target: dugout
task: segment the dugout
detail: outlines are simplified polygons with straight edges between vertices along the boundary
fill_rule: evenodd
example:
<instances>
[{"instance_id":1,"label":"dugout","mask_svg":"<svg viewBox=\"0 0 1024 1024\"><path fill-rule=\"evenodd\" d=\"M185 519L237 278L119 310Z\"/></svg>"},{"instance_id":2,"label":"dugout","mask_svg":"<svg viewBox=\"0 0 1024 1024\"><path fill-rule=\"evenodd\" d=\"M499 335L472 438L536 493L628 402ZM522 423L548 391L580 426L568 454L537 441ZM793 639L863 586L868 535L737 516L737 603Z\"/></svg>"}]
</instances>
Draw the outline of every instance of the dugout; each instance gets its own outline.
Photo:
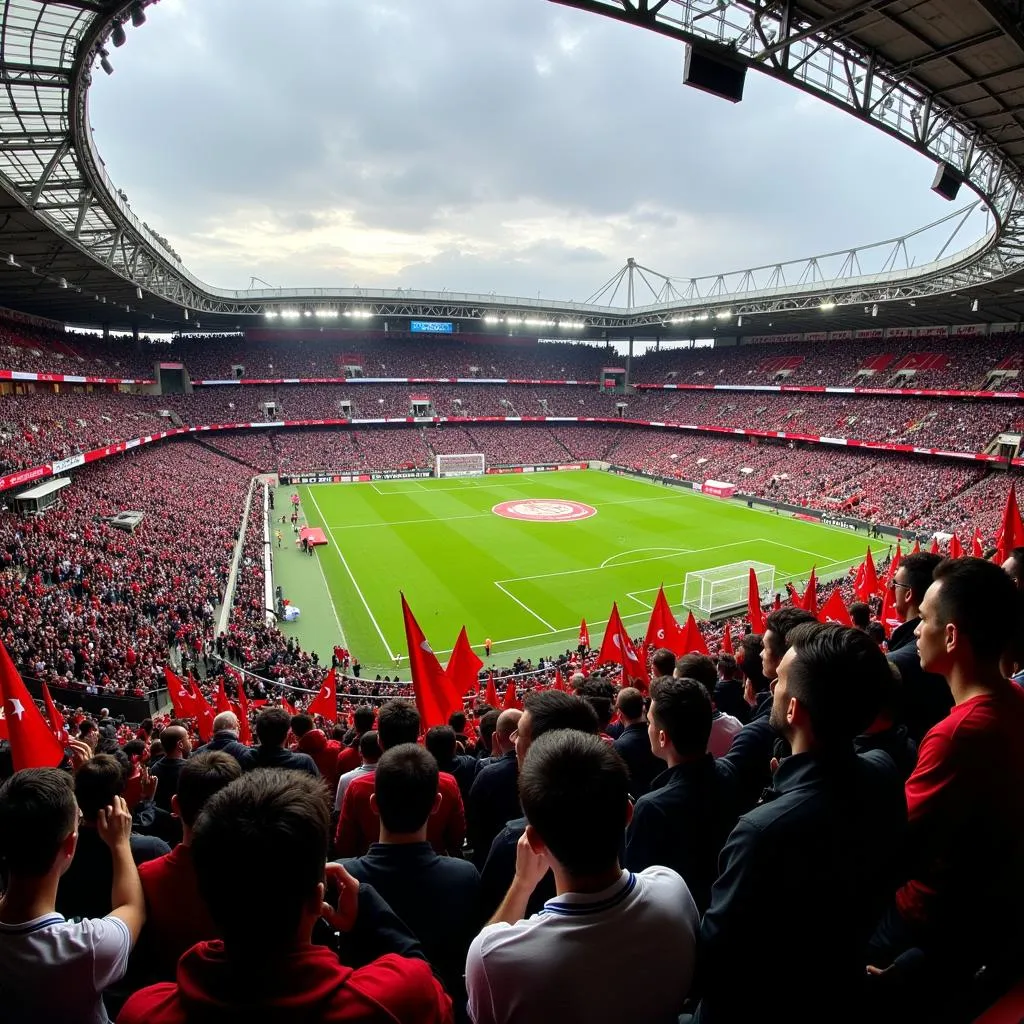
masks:
<instances>
[{"instance_id":1,"label":"dugout","mask_svg":"<svg viewBox=\"0 0 1024 1024\"><path fill-rule=\"evenodd\" d=\"M60 492L72 483L69 477L51 479L16 496L14 500L17 512L24 514L40 514L54 505L58 502Z\"/></svg>"}]
</instances>

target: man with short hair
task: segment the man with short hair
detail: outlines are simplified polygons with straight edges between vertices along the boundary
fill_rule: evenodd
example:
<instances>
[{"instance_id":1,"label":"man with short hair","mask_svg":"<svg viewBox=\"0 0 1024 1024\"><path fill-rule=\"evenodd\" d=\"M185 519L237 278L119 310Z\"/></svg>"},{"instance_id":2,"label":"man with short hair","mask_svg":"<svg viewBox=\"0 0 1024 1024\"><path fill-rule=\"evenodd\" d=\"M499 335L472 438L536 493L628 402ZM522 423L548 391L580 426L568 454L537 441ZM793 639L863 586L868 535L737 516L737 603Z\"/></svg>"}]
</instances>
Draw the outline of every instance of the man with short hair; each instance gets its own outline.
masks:
<instances>
[{"instance_id":1,"label":"man with short hair","mask_svg":"<svg viewBox=\"0 0 1024 1024\"><path fill-rule=\"evenodd\" d=\"M529 692L524 701L524 709L514 736L516 762L519 770L532 742L544 733L558 729L573 729L595 735L599 732L597 717L590 705L580 697L555 690ZM492 842L481 872L484 914L492 913L507 891L515 874L518 841L525 832L528 820L520 815L508 821ZM554 875L547 873L534 890L528 906L530 914L540 912L546 900L555 894Z\"/></svg>"},{"instance_id":2,"label":"man with short hair","mask_svg":"<svg viewBox=\"0 0 1024 1024\"><path fill-rule=\"evenodd\" d=\"M656 864L671 868L684 878L699 912L706 910L717 871L718 856L738 816L734 780L726 765L718 764L707 748L712 725L712 705L705 685L692 679L662 679L652 682L648 745L666 769L654 779L650 792L638 800L626 834L625 867L637 872Z\"/></svg>"},{"instance_id":3,"label":"man with short hair","mask_svg":"<svg viewBox=\"0 0 1024 1024\"><path fill-rule=\"evenodd\" d=\"M136 955L146 973L163 980L173 980L176 963L181 955L198 942L215 938L219 934L199 893L191 851L192 832L200 811L213 795L241 776L243 770L237 759L226 750L198 752L185 762L178 780L178 791L172 798L172 809L182 823L183 841L165 855L141 864L139 873L146 899L147 921Z\"/></svg>"},{"instance_id":4,"label":"man with short hair","mask_svg":"<svg viewBox=\"0 0 1024 1024\"><path fill-rule=\"evenodd\" d=\"M672 676L676 666L676 655L670 650L666 648L659 648L654 651L651 658L652 666L652 675L655 677Z\"/></svg>"},{"instance_id":5,"label":"man with short hair","mask_svg":"<svg viewBox=\"0 0 1024 1024\"><path fill-rule=\"evenodd\" d=\"M330 926L378 949L380 940L374 908L383 906L370 889L366 900L359 882L339 865L325 865L330 829L327 791L319 779L300 771L274 769L248 772L212 796L198 816L192 835L192 852L199 891L223 939L200 942L183 955L177 965L176 982L153 985L131 995L119 1016L119 1024L183 1024L197 1020L385 1020L432 1024L451 1021L451 1004L425 961L388 953L356 971L342 963L332 949L311 943L314 926L322 916Z\"/></svg>"},{"instance_id":6,"label":"man with short hair","mask_svg":"<svg viewBox=\"0 0 1024 1024\"><path fill-rule=\"evenodd\" d=\"M660 760L653 754L648 734L648 723L644 711L644 697L640 690L633 687L624 687L618 693L616 701L619 716L624 726L622 733L612 744L626 764L630 779L630 795L635 800L647 793L655 776L664 768Z\"/></svg>"},{"instance_id":7,"label":"man with short hair","mask_svg":"<svg viewBox=\"0 0 1024 1024\"><path fill-rule=\"evenodd\" d=\"M478 869L482 869L494 839L508 821L520 815L517 781L518 777L514 738L522 713L519 709L504 709L498 716L492 743L495 753L489 764L480 768L470 788L466 803L467 831L473 862Z\"/></svg>"},{"instance_id":8,"label":"man with short hair","mask_svg":"<svg viewBox=\"0 0 1024 1024\"><path fill-rule=\"evenodd\" d=\"M718 679L715 665L708 656L694 652L681 657L677 665L677 678L690 679L697 681L704 687L711 702L712 710L711 730L707 743L707 750L715 758L724 756L729 750L735 736L743 727L743 722L719 710L714 702Z\"/></svg>"},{"instance_id":9,"label":"man with short hair","mask_svg":"<svg viewBox=\"0 0 1024 1024\"><path fill-rule=\"evenodd\" d=\"M719 709L744 723L750 719L751 705L745 700L744 676L737 657L727 652L720 652L717 657L717 669L718 677L713 698L714 702ZM741 639L739 653L741 659L748 648L748 641L755 640L760 644L761 636L749 634ZM760 646L756 652L758 666L760 666ZM676 678L681 677L677 671Z\"/></svg>"},{"instance_id":10,"label":"man with short hair","mask_svg":"<svg viewBox=\"0 0 1024 1024\"><path fill-rule=\"evenodd\" d=\"M375 771L381 752L376 731L371 729L365 732L359 737L358 746L362 762L359 767L345 773L339 778L335 796L334 808L335 814L339 814L347 788L354 779L364 774L371 774Z\"/></svg>"},{"instance_id":11,"label":"man with short hair","mask_svg":"<svg viewBox=\"0 0 1024 1024\"><path fill-rule=\"evenodd\" d=\"M171 798L177 791L178 776L191 751L191 742L188 731L184 726L173 723L164 728L160 735L163 756L151 765L150 772L158 781L154 800L158 809L169 815L171 811Z\"/></svg>"},{"instance_id":12,"label":"man with short hair","mask_svg":"<svg viewBox=\"0 0 1024 1024\"><path fill-rule=\"evenodd\" d=\"M807 610L788 605L771 612L767 617L762 642L761 662L764 675L772 684L777 677L779 664L789 648L789 633L799 625L817 622L815 616ZM770 700L756 708L754 717L767 717L770 712L771 704Z\"/></svg>"},{"instance_id":13,"label":"man with short hair","mask_svg":"<svg viewBox=\"0 0 1024 1024\"><path fill-rule=\"evenodd\" d=\"M74 777L74 792L81 816L78 826L77 846L74 859L61 876L56 896L56 911L68 918L100 918L111 912L110 896L113 873L116 866L109 847L99 829L100 816L124 793L127 776L124 766L112 754L97 754L80 766ZM128 837L134 863L138 865L170 852L169 844L154 836L132 833Z\"/></svg>"},{"instance_id":14,"label":"man with short hair","mask_svg":"<svg viewBox=\"0 0 1024 1024\"><path fill-rule=\"evenodd\" d=\"M701 928L700 1024L760 1020L809 1024L813 1021L854 1019L864 979L863 951L886 895L897 878L899 855L906 825L906 809L901 782L889 755L876 751L857 756L852 741L875 717L890 673L883 654L864 632L835 624L809 623L785 629L786 652L774 667L776 678L769 724L787 740L792 752L779 766L759 806L740 817L721 854L719 872ZM795 972L792 984L779 984L778 965L765 951L782 949ZM789 888L786 880L799 880L796 889Z\"/></svg>"},{"instance_id":15,"label":"man with short hair","mask_svg":"<svg viewBox=\"0 0 1024 1024\"><path fill-rule=\"evenodd\" d=\"M130 847L131 815L120 796L97 814L96 832L109 849L112 865L109 895L110 912L102 917L70 922L54 910L59 881L75 857L79 814L69 774L57 769L42 768L21 770L0 786L0 858L7 875L6 889L0 900L0 989L4 1024L39 1024L51 1021L75 1021L84 1024L107 1024L108 1018L100 993L125 975L132 946L142 927L145 915L143 894Z\"/></svg>"},{"instance_id":16,"label":"man with short hair","mask_svg":"<svg viewBox=\"0 0 1024 1024\"><path fill-rule=\"evenodd\" d=\"M239 721L234 712L226 711L218 714L213 721L213 736L210 742L196 749L196 754L217 751L223 751L236 759L240 765L244 767L252 756L252 749L239 741Z\"/></svg>"},{"instance_id":17,"label":"man with short hair","mask_svg":"<svg viewBox=\"0 0 1024 1024\"><path fill-rule=\"evenodd\" d=\"M932 581L934 571L943 559L939 555L928 552L919 552L902 558L891 584L896 614L904 621L893 631L888 643L889 659L899 669L901 680L901 702L899 720L906 725L910 737L918 743L929 729L948 714L953 705L953 700L945 680L940 674L927 672L922 668L915 632L920 619L920 606Z\"/></svg>"},{"instance_id":18,"label":"man with short hair","mask_svg":"<svg viewBox=\"0 0 1024 1024\"><path fill-rule=\"evenodd\" d=\"M941 562L920 606L916 635L922 668L947 680L955 705L949 715L930 729L920 745L917 766L905 785L909 812L908 881L900 888L873 941L872 963L883 968L897 954L911 947L924 949L941 972L956 971L949 979L965 980L990 956L998 957L1019 941L1019 919L1024 907L1024 890L1020 870L1024 849L1024 692L1004 678L999 665L1015 628L1017 594L1012 581L998 566L981 559L965 558Z\"/></svg>"},{"instance_id":19,"label":"man with short hair","mask_svg":"<svg viewBox=\"0 0 1024 1024\"><path fill-rule=\"evenodd\" d=\"M464 803L468 808L468 798L470 790L478 772L479 766L477 759L471 756L457 753L457 735L455 729L449 725L431 727L424 736L424 744L437 762L439 769L452 775L457 781Z\"/></svg>"},{"instance_id":20,"label":"man with short hair","mask_svg":"<svg viewBox=\"0 0 1024 1024\"><path fill-rule=\"evenodd\" d=\"M338 857L362 856L379 836L379 820L371 805L370 798L374 789L375 775L367 773L352 780L344 795L335 838L335 849ZM452 775L442 771L439 775L441 803L437 812L430 817L427 828L427 838L434 850L441 855L460 856L466 833L465 812L458 784ZM417 743L420 732L420 717L415 704L405 698L387 701L380 709L377 720L378 743L383 752L405 743Z\"/></svg>"},{"instance_id":21,"label":"man with short hair","mask_svg":"<svg viewBox=\"0 0 1024 1024\"><path fill-rule=\"evenodd\" d=\"M354 736L350 738L349 745L340 750L336 771L339 780L342 775L359 767L361 763L359 740L363 734L374 729L376 715L374 709L369 705L364 704L358 706L353 713Z\"/></svg>"},{"instance_id":22,"label":"man with short hair","mask_svg":"<svg viewBox=\"0 0 1024 1024\"><path fill-rule=\"evenodd\" d=\"M850 604L848 610L850 617L854 627L867 631L869 625L871 621L871 614L869 605L861 601L855 601Z\"/></svg>"},{"instance_id":23,"label":"man with short hair","mask_svg":"<svg viewBox=\"0 0 1024 1024\"><path fill-rule=\"evenodd\" d=\"M377 767L371 803L380 820L379 838L362 857L340 861L357 880L371 884L421 943L425 954L459 1009L465 1004L464 971L468 947L483 921L480 905L480 877L473 864L458 858L439 856L426 840L428 818L440 807L438 764L431 754L418 744L400 744L383 753Z\"/></svg>"},{"instance_id":24,"label":"man with short hair","mask_svg":"<svg viewBox=\"0 0 1024 1024\"><path fill-rule=\"evenodd\" d=\"M247 771L259 768L278 768L302 772L315 778L321 777L316 764L308 754L287 750L285 746L291 725L291 718L283 708L269 707L261 711L256 720L255 729L259 744L253 751L248 763L242 767Z\"/></svg>"},{"instance_id":25,"label":"man with short hair","mask_svg":"<svg viewBox=\"0 0 1024 1024\"><path fill-rule=\"evenodd\" d=\"M577 730L556 730L533 741L521 769L520 790L528 825L518 844L515 877L499 909L470 947L466 969L470 1018L477 1024L542 1021L675 1021L689 995L695 960L699 915L683 879L665 867L651 867L637 874L621 869L618 858L623 829L631 815L626 764L606 742ZM556 896L545 903L543 913L527 917L530 896L549 869L555 874ZM640 984L608 984L609 978L641 978Z\"/></svg>"},{"instance_id":26,"label":"man with short hair","mask_svg":"<svg viewBox=\"0 0 1024 1024\"><path fill-rule=\"evenodd\" d=\"M577 694L585 700L592 708L597 716L601 738L606 742L610 744L614 742L609 730L615 707L616 689L609 680L598 676L590 676L577 690Z\"/></svg>"}]
</instances>

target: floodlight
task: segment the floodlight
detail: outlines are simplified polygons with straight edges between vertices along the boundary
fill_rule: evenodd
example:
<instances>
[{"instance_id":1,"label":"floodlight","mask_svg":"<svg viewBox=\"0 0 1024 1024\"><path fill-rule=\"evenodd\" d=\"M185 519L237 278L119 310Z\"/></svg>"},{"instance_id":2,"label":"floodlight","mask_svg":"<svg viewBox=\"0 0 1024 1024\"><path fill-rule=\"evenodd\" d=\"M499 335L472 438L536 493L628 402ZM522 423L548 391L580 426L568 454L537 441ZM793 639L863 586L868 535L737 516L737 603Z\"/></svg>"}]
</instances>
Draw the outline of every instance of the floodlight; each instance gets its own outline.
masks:
<instances>
[{"instance_id":1,"label":"floodlight","mask_svg":"<svg viewBox=\"0 0 1024 1024\"><path fill-rule=\"evenodd\" d=\"M979 302L977 299L973 299L971 306L971 312L978 312L979 308Z\"/></svg>"},{"instance_id":2,"label":"floodlight","mask_svg":"<svg viewBox=\"0 0 1024 1024\"><path fill-rule=\"evenodd\" d=\"M873 304L871 308L871 317L877 317L878 313L878 304Z\"/></svg>"},{"instance_id":3,"label":"floodlight","mask_svg":"<svg viewBox=\"0 0 1024 1024\"><path fill-rule=\"evenodd\" d=\"M720 320L726 320L731 318L732 314L732 310L723 310L716 313L716 318Z\"/></svg>"},{"instance_id":4,"label":"floodlight","mask_svg":"<svg viewBox=\"0 0 1024 1024\"><path fill-rule=\"evenodd\" d=\"M61 277L58 282L60 289L68 289L68 284L66 278Z\"/></svg>"},{"instance_id":5,"label":"floodlight","mask_svg":"<svg viewBox=\"0 0 1024 1024\"><path fill-rule=\"evenodd\" d=\"M102 69L108 76L114 73L113 67L105 55L101 58L100 65Z\"/></svg>"},{"instance_id":6,"label":"floodlight","mask_svg":"<svg viewBox=\"0 0 1024 1024\"><path fill-rule=\"evenodd\" d=\"M822 311L827 312L831 311L835 309L836 303L830 300L826 300L821 303L819 307Z\"/></svg>"},{"instance_id":7,"label":"floodlight","mask_svg":"<svg viewBox=\"0 0 1024 1024\"><path fill-rule=\"evenodd\" d=\"M110 39L115 47L120 47L124 45L126 41L126 36L122 22L115 22L111 31Z\"/></svg>"},{"instance_id":8,"label":"floodlight","mask_svg":"<svg viewBox=\"0 0 1024 1024\"><path fill-rule=\"evenodd\" d=\"M743 322L743 318L741 314L737 319L737 327L741 327Z\"/></svg>"},{"instance_id":9,"label":"floodlight","mask_svg":"<svg viewBox=\"0 0 1024 1024\"><path fill-rule=\"evenodd\" d=\"M146 15L142 2L135 4L131 9L130 15L133 26L137 28L142 26L146 20Z\"/></svg>"},{"instance_id":10,"label":"floodlight","mask_svg":"<svg viewBox=\"0 0 1024 1024\"><path fill-rule=\"evenodd\" d=\"M137 298L141 300L143 298L143 294L141 286L136 286L136 294Z\"/></svg>"}]
</instances>

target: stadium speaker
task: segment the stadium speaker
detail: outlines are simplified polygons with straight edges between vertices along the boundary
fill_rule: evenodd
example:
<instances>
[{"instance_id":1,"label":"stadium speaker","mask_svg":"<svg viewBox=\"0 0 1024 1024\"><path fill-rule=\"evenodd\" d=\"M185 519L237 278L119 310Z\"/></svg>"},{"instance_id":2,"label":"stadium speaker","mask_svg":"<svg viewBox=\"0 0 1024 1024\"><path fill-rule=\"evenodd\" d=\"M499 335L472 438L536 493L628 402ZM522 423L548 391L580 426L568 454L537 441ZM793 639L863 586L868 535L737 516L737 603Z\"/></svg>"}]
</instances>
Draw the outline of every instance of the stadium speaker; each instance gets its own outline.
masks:
<instances>
[{"instance_id":1,"label":"stadium speaker","mask_svg":"<svg viewBox=\"0 0 1024 1024\"><path fill-rule=\"evenodd\" d=\"M952 166L947 163L943 162L938 164L936 175L931 190L948 201L955 200L963 180L959 172Z\"/></svg>"},{"instance_id":2,"label":"stadium speaker","mask_svg":"<svg viewBox=\"0 0 1024 1024\"><path fill-rule=\"evenodd\" d=\"M746 70L744 65L707 47L698 48L688 44L684 62L683 83L735 103L742 101Z\"/></svg>"}]
</instances>

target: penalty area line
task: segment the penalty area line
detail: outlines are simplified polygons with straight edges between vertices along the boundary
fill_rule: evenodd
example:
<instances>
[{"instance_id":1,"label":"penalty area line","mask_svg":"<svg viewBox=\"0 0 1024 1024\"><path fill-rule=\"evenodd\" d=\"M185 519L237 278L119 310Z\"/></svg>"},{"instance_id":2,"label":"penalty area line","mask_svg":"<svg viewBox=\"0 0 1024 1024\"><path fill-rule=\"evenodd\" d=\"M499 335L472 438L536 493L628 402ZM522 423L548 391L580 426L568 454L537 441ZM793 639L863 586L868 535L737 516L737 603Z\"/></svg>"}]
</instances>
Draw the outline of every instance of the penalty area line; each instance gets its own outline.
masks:
<instances>
[{"instance_id":1,"label":"penalty area line","mask_svg":"<svg viewBox=\"0 0 1024 1024\"><path fill-rule=\"evenodd\" d=\"M494 581L494 585L504 594L536 619L548 629L549 633L557 633L558 630L526 604L510 592L498 581Z\"/></svg>"}]
</instances>

